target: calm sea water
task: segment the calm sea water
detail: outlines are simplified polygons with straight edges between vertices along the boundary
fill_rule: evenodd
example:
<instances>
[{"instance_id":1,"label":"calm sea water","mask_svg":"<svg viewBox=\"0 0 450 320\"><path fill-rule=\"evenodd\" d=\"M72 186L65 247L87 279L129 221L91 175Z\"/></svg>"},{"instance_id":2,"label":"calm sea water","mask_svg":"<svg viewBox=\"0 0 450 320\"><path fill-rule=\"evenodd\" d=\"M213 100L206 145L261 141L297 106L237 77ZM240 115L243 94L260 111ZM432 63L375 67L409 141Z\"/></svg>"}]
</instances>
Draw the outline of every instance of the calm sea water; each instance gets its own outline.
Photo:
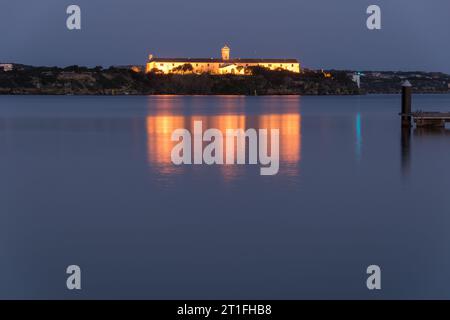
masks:
<instances>
[{"instance_id":1,"label":"calm sea water","mask_svg":"<svg viewBox=\"0 0 450 320\"><path fill-rule=\"evenodd\" d=\"M402 298L450 298L450 130L401 132L399 117L400 96L352 97L74 97L0 96L0 298L106 298L201 299ZM170 161L171 135L173 129L191 127L193 120L202 120L205 126L224 130L228 128L280 128L280 170L277 176L259 176L259 166L174 166ZM414 97L414 109L450 110L450 95L422 95ZM66 267L73 263L82 268L82 291L74 292L66 290ZM373 263L382 268L382 290L375 292L366 289L366 268Z\"/></svg>"}]
</instances>

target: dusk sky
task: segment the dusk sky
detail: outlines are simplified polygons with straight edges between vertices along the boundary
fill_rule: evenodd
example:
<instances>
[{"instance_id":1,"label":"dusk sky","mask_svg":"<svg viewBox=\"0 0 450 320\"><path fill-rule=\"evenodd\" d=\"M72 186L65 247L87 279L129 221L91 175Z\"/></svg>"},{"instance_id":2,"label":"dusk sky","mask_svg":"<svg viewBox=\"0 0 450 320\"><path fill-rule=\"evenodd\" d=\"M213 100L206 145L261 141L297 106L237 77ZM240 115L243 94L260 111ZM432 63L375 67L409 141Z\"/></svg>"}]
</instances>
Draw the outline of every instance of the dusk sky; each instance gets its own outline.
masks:
<instances>
[{"instance_id":1,"label":"dusk sky","mask_svg":"<svg viewBox=\"0 0 450 320\"><path fill-rule=\"evenodd\" d=\"M442 71L450 73L450 0L229 0L68 0L1 0L0 19L0 62L12 62L35 65L104 65L144 64L149 53L162 57L219 57L221 47L226 43L231 47L232 58L298 58L304 67L315 68ZM66 7L71 4L78 4L82 10L82 31L69 31L66 27ZM372 32L366 28L366 8L373 3L382 8L382 30Z\"/></svg>"}]
</instances>

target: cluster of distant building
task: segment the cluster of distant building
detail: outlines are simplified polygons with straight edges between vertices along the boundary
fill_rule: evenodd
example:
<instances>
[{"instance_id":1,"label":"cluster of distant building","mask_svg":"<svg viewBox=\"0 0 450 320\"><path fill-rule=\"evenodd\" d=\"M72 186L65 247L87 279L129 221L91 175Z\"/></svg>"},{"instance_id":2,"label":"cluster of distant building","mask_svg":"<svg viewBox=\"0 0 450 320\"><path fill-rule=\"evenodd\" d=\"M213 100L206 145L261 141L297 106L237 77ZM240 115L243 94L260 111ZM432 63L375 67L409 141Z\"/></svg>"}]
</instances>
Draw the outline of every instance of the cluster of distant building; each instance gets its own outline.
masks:
<instances>
[{"instance_id":1,"label":"cluster of distant building","mask_svg":"<svg viewBox=\"0 0 450 320\"><path fill-rule=\"evenodd\" d=\"M5 72L12 71L14 69L14 65L10 63L1 63L0 66L0 70L4 71Z\"/></svg>"},{"instance_id":2,"label":"cluster of distant building","mask_svg":"<svg viewBox=\"0 0 450 320\"><path fill-rule=\"evenodd\" d=\"M410 81L418 92L445 92L450 90L450 75L444 73L438 72L405 71L367 71L361 72L347 71L347 76L351 78L358 86L359 88L364 87L377 93L380 92L387 92L392 89L394 91L398 89L398 85L407 80Z\"/></svg>"}]
</instances>

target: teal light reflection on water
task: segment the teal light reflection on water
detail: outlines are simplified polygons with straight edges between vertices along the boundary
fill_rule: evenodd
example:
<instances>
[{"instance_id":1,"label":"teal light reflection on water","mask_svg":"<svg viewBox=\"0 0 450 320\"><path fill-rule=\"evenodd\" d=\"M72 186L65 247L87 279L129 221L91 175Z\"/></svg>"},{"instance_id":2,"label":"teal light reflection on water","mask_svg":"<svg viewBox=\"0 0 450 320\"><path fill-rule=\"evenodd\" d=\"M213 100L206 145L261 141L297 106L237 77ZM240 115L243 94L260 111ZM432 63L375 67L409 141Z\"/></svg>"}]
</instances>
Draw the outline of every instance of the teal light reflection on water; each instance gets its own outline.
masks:
<instances>
[{"instance_id":1,"label":"teal light reflection on water","mask_svg":"<svg viewBox=\"0 0 450 320\"><path fill-rule=\"evenodd\" d=\"M362 141L362 127L361 114L359 111L356 116L356 127L355 125L356 131L356 153L357 161L360 161L361 157Z\"/></svg>"}]
</instances>

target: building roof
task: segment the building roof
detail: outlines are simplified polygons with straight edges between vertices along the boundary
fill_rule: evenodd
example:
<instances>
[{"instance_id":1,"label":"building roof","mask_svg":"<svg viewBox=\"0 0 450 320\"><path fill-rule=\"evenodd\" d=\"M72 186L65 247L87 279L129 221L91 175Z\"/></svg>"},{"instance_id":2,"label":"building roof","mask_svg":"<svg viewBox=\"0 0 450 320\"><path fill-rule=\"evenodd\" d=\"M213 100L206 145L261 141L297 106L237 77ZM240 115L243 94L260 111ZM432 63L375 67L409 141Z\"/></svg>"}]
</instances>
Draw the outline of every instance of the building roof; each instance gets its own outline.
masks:
<instances>
[{"instance_id":1,"label":"building roof","mask_svg":"<svg viewBox=\"0 0 450 320\"><path fill-rule=\"evenodd\" d=\"M171 62L178 63L235 63L291 63L299 63L298 59L232 59L226 60L215 58L209 58L211 59L205 58L154 58L148 61L151 62L160 62L173 63Z\"/></svg>"}]
</instances>

